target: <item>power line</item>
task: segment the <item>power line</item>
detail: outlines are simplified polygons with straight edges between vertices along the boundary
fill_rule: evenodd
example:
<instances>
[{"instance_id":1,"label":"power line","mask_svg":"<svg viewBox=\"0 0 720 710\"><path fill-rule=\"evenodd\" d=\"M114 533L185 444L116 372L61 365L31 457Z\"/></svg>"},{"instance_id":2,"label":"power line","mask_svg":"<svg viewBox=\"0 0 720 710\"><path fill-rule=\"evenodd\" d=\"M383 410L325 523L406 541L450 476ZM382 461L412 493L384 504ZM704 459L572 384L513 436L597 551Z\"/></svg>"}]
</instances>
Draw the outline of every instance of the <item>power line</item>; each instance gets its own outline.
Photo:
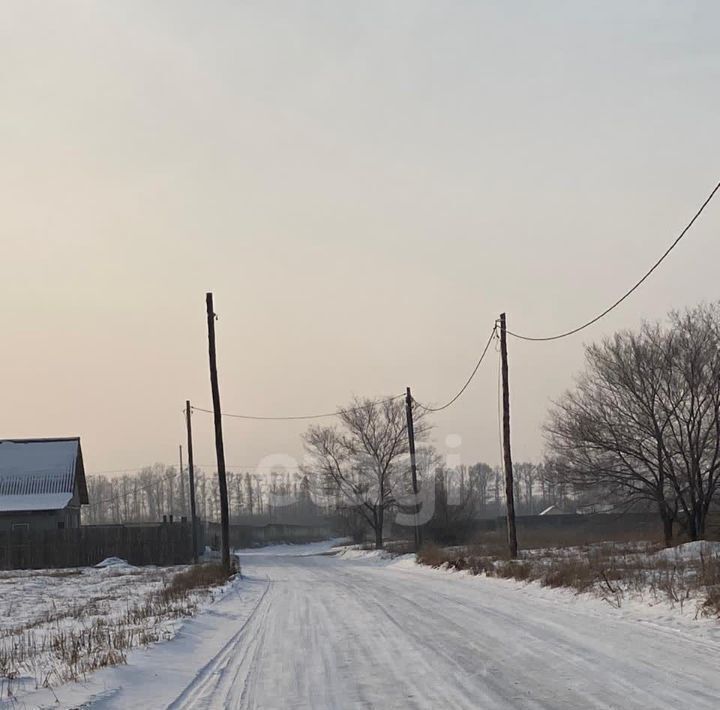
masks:
<instances>
[{"instance_id":1,"label":"power line","mask_svg":"<svg viewBox=\"0 0 720 710\"><path fill-rule=\"evenodd\" d=\"M720 181L713 189L689 222L661 256L643 276L635 284L610 306L590 320L575 328L552 336L537 337L527 336L508 330L508 334L518 339L537 342L558 340L576 334L597 322L607 315L621 304L640 287L663 262L688 232L720 189ZM222 413L222 417L261 421L292 421L311 420L338 416L362 409L367 405L358 406L322 413L306 415L265 416L244 414ZM472 381L485 357L492 341L497 333L497 322L493 328L486 344L472 372L460 390L444 405L437 407L429 407L415 400L416 404L427 412L439 412L451 406L460 398ZM371 404L381 404L399 399L405 395L398 395L386 399L376 401ZM211 414L213 410L193 406L191 410Z\"/></svg>"},{"instance_id":2,"label":"power line","mask_svg":"<svg viewBox=\"0 0 720 710\"><path fill-rule=\"evenodd\" d=\"M471 374L464 384L454 397L445 404L439 407L430 407L422 404L416 400L414 400L418 406L428 412L436 412L441 411L449 407L457 401L471 383L475 376L489 349L491 343L496 335L497 327L497 322L493 328L486 344Z\"/></svg>"},{"instance_id":3,"label":"power line","mask_svg":"<svg viewBox=\"0 0 720 710\"><path fill-rule=\"evenodd\" d=\"M234 414L223 412L221 416L226 417L250 420L271 421L308 420L333 417L352 412L361 410L366 408L369 404L363 404L354 407L346 408L326 413L307 415L275 416L263 416L239 414ZM376 400L369 403L371 405L379 405L399 399L406 395L402 394L380 400ZM212 414L213 410L206 409L201 407L191 406L191 410Z\"/></svg>"},{"instance_id":4,"label":"power line","mask_svg":"<svg viewBox=\"0 0 720 710\"><path fill-rule=\"evenodd\" d=\"M136 476L138 472L154 469L152 465L148 465L143 467L119 469L102 471L96 471L86 472L86 477L93 477L102 476L110 474L124 474ZM278 468L276 465L261 465L253 463L228 463L227 466L236 469L248 469L261 470ZM206 464L197 463L194 466L196 470L209 469L215 469L216 463ZM114 477L110 480L121 480L123 479ZM187 466L184 466L183 471L187 470ZM165 463L161 465L167 466Z\"/></svg>"},{"instance_id":5,"label":"power line","mask_svg":"<svg viewBox=\"0 0 720 710\"><path fill-rule=\"evenodd\" d=\"M713 198L720 188L720 181L714 188L690 221L677 237L662 255L642 277L642 278L614 303L592 319L581 325L568 331L553 336L537 337L525 336L508 330L507 333L518 339L537 342L542 341L551 341L561 339L577 333L594 324L612 311L624 301L642 285L651 274L655 271L691 228Z\"/></svg>"}]
</instances>

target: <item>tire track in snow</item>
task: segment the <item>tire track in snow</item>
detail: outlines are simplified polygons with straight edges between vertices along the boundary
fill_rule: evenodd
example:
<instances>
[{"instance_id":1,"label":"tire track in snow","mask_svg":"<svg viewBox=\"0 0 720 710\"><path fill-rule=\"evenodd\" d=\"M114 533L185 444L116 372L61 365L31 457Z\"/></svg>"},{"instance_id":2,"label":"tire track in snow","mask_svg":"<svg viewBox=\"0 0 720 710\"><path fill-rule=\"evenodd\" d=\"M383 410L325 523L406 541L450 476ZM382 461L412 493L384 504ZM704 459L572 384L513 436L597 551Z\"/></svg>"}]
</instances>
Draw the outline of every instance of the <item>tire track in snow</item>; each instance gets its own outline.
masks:
<instances>
[{"instance_id":1,"label":"tire track in snow","mask_svg":"<svg viewBox=\"0 0 720 710\"><path fill-rule=\"evenodd\" d=\"M254 654L263 625L263 619L267 616L269 608L267 601L273 582L269 578L264 590L253 610L238 630L223 647L198 673L193 680L169 706L166 710L194 710L198 708L226 707L225 703L215 704L216 696L226 700L244 666L249 655ZM226 685L224 681L229 678L231 687L223 693L218 691ZM249 641L245 642L245 637L250 635Z\"/></svg>"}]
</instances>

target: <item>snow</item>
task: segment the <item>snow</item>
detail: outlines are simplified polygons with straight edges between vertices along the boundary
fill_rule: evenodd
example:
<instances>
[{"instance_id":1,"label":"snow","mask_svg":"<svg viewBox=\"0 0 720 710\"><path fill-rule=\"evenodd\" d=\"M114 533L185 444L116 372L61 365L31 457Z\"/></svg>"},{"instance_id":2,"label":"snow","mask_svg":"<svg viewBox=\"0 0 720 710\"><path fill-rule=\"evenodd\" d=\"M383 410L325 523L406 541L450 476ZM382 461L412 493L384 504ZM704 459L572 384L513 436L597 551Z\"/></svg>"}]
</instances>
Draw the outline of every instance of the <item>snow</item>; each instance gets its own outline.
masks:
<instances>
[{"instance_id":1,"label":"snow","mask_svg":"<svg viewBox=\"0 0 720 710\"><path fill-rule=\"evenodd\" d=\"M346 542L346 538L338 538L329 540L303 544L291 544L285 543L261 547L245 548L241 548L236 551L242 561L245 557L292 556L305 556L328 553L338 546Z\"/></svg>"},{"instance_id":2,"label":"snow","mask_svg":"<svg viewBox=\"0 0 720 710\"><path fill-rule=\"evenodd\" d=\"M58 471L68 473L74 473L79 439L49 439L21 441L0 440L0 475L13 475L29 473L42 473Z\"/></svg>"},{"instance_id":3,"label":"snow","mask_svg":"<svg viewBox=\"0 0 720 710\"><path fill-rule=\"evenodd\" d=\"M134 567L117 558L107 558L102 568L90 568L0 572L0 707L36 707L24 698L35 695L38 687L46 684L76 692L79 686L64 684L70 677L87 677L88 666L92 667L93 649L79 644L77 656L72 657L61 650L72 646L78 636L91 634L101 626L105 633L124 633L130 646L153 645L155 641L172 638L182 625L184 615L197 607L202 608L228 590L220 589L208 596L202 592L191 592L188 598L170 602L164 607L154 602L147 613L142 613L157 594L162 591L173 575L186 567ZM105 651L95 644L94 656Z\"/></svg>"},{"instance_id":4,"label":"snow","mask_svg":"<svg viewBox=\"0 0 720 710\"><path fill-rule=\"evenodd\" d=\"M703 557L708 558L711 556L720 554L720 542L714 542L701 540L686 543L670 548L666 548L656 553L656 557L670 561L688 561L699 560Z\"/></svg>"},{"instance_id":5,"label":"snow","mask_svg":"<svg viewBox=\"0 0 720 710\"><path fill-rule=\"evenodd\" d=\"M366 560L396 560L397 556L392 554L385 550L370 550L364 549L358 546L348 546L337 551L336 555L342 559L353 560L361 559Z\"/></svg>"},{"instance_id":6,"label":"snow","mask_svg":"<svg viewBox=\"0 0 720 710\"><path fill-rule=\"evenodd\" d=\"M108 557L93 566L100 569L104 568L123 569L132 568L130 569L135 569L135 567L129 564L126 560L116 557Z\"/></svg>"},{"instance_id":7,"label":"snow","mask_svg":"<svg viewBox=\"0 0 720 710\"><path fill-rule=\"evenodd\" d=\"M7 512L58 510L65 508L73 497L73 493L56 493L54 494L14 495L0 495L0 511Z\"/></svg>"},{"instance_id":8,"label":"snow","mask_svg":"<svg viewBox=\"0 0 720 710\"><path fill-rule=\"evenodd\" d=\"M394 558L360 550L333 550L326 545L275 547L241 554L245 576L203 613L183 623L172 641L130 653L127 665L99 671L82 683L37 692L24 699L28 707L149 708L333 708L453 708L466 709L583 708L663 709L687 707L716 710L720 693L717 659L720 649L720 627L715 621L668 614L665 608L625 605L619 610L588 596L508 580L480 577L417 566L411 554Z\"/></svg>"},{"instance_id":9,"label":"snow","mask_svg":"<svg viewBox=\"0 0 720 710\"><path fill-rule=\"evenodd\" d=\"M74 491L76 463L79 447L79 439L62 440L10 441L0 439L0 510L9 512L33 510L55 510L63 508L70 502Z\"/></svg>"}]
</instances>

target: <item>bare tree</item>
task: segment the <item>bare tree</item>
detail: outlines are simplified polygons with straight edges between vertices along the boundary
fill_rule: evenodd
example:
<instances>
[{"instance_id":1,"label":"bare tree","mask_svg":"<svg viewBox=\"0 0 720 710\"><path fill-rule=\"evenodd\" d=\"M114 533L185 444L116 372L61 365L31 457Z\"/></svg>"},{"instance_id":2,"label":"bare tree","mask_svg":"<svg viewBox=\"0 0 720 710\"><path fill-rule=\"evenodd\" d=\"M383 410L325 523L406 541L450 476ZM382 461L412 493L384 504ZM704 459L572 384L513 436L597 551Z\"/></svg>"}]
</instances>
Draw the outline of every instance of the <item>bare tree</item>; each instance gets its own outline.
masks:
<instances>
[{"instance_id":1,"label":"bare tree","mask_svg":"<svg viewBox=\"0 0 720 710\"><path fill-rule=\"evenodd\" d=\"M326 494L339 497L343 505L358 512L374 532L376 548L383 546L383 528L387 513L407 491L409 465L404 456L408 451L406 416L404 402L398 399L375 402L371 400L355 398L339 415L341 427L313 426L304 435L305 446L312 463L304 468L306 474L318 476L321 487ZM415 418L415 438L420 442L427 431L422 411L417 411Z\"/></svg>"},{"instance_id":2,"label":"bare tree","mask_svg":"<svg viewBox=\"0 0 720 710\"><path fill-rule=\"evenodd\" d=\"M718 488L720 463L720 340L719 336L720 310L715 305L699 307L683 315L671 313L669 328L658 324L645 324L638 333L623 331L597 345L586 347L586 370L578 379L576 390L565 394L552 410L546 429L556 475L580 490L600 489L616 501L628 506L643 500L652 500L662 520L666 545L671 543L673 524L676 520L686 527L692 540L702 535L710 503Z\"/></svg>"},{"instance_id":3,"label":"bare tree","mask_svg":"<svg viewBox=\"0 0 720 710\"><path fill-rule=\"evenodd\" d=\"M552 471L581 491L589 489L604 490L617 501L629 505L649 499L655 503L663 523L666 544L670 544L674 515L672 487L668 479L662 439L669 422L661 403L663 388L667 385L668 357L660 326L644 325L639 334L623 331L597 345L586 347L586 371L579 377L576 389L565 394L551 413L547 430L551 450L556 458Z\"/></svg>"},{"instance_id":4,"label":"bare tree","mask_svg":"<svg viewBox=\"0 0 720 710\"><path fill-rule=\"evenodd\" d=\"M720 304L696 307L683 314L674 311L670 316L671 326L668 345L672 358L662 403L669 424L664 432L663 443L666 464L677 502L690 537L694 540L704 536L708 511L720 485Z\"/></svg>"},{"instance_id":5,"label":"bare tree","mask_svg":"<svg viewBox=\"0 0 720 710\"><path fill-rule=\"evenodd\" d=\"M434 514L429 525L430 533L437 542L457 544L466 538L475 529L477 519L486 509L489 483L494 477L494 470L486 463L477 463L469 467L463 465L449 469L441 465L435 465L435 481Z\"/></svg>"}]
</instances>

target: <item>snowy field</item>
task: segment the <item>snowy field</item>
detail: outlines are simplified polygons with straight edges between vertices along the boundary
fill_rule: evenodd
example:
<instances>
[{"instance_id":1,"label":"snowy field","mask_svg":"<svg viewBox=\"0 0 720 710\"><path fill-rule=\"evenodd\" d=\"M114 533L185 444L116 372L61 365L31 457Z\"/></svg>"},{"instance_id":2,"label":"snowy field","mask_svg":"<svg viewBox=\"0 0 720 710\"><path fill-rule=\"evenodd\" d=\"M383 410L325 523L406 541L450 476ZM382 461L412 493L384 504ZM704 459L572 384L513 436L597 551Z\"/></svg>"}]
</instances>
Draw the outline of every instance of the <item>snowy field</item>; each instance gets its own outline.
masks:
<instances>
[{"instance_id":1,"label":"snowy field","mask_svg":"<svg viewBox=\"0 0 720 710\"><path fill-rule=\"evenodd\" d=\"M258 549L242 554L245 578L197 616L182 623L172 641L129 652L127 665L100 670L81 683L64 685L53 693L41 689L25 698L25 707L147 708L306 708L335 710L345 708L453 708L484 709L667 708L688 707L717 710L720 689L717 659L720 654L720 627L716 620L677 613L662 603L654 606L634 602L615 607L589 595L527 583L418 566L409 555L395 558L354 550L329 555L329 544Z\"/></svg>"},{"instance_id":2,"label":"snowy field","mask_svg":"<svg viewBox=\"0 0 720 710\"><path fill-rule=\"evenodd\" d=\"M131 649L173 638L181 620L212 600L206 593L194 592L182 597L167 598L163 594L172 578L187 567L162 568L150 567L137 568L117 560L110 560L105 567L30 571L0 572L0 706L22 707L25 695L42 687L56 688L70 681L84 681L93 670L126 661L127 654Z\"/></svg>"}]
</instances>

